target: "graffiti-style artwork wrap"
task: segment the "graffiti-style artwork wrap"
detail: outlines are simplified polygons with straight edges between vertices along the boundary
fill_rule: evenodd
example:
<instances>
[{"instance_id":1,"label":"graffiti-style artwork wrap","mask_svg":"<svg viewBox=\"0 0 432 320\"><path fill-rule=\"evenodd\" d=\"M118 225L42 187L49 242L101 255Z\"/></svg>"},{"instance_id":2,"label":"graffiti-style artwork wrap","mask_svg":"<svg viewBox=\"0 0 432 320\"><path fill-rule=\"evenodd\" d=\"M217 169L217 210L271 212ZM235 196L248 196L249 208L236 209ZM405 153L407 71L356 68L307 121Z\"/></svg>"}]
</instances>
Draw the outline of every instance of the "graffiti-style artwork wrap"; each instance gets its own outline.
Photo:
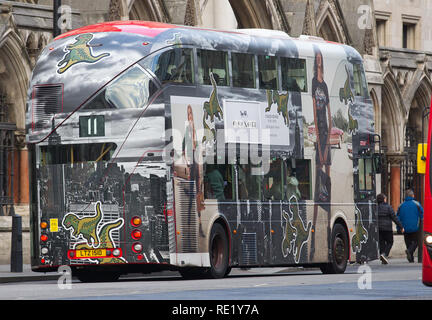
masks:
<instances>
[{"instance_id":1,"label":"graffiti-style artwork wrap","mask_svg":"<svg viewBox=\"0 0 432 320\"><path fill-rule=\"evenodd\" d=\"M85 34L75 37L76 42L65 47L65 51L66 53L62 61L58 62L58 67L61 67L56 71L60 74L64 74L69 68L79 63L95 63L106 57L110 56L110 53L102 53L96 56L93 55L92 44L91 46L90 42L93 38L93 34Z\"/></svg>"},{"instance_id":2,"label":"graffiti-style artwork wrap","mask_svg":"<svg viewBox=\"0 0 432 320\"><path fill-rule=\"evenodd\" d=\"M368 239L368 232L364 227L361 215L361 212L356 205L355 210L355 232L352 237L351 241L352 245L352 250L357 253L361 252L362 248L362 244L363 244L367 243Z\"/></svg>"},{"instance_id":3,"label":"graffiti-style artwork wrap","mask_svg":"<svg viewBox=\"0 0 432 320\"><path fill-rule=\"evenodd\" d=\"M347 79L346 80L343 88L340 89L339 94L340 102L343 102L346 106L349 102L353 103L355 98L354 99L354 95L351 89L350 76L349 71L347 67L345 67Z\"/></svg>"},{"instance_id":4,"label":"graffiti-style artwork wrap","mask_svg":"<svg viewBox=\"0 0 432 320\"><path fill-rule=\"evenodd\" d=\"M207 141L209 143L214 143L216 140L215 119L216 117L219 121L223 120L223 111L219 102L217 90L217 85L212 72L210 78L213 88L211 95L208 101L204 102L203 108L204 112L203 119L203 125L205 132L210 131L212 134L212 139L205 134L202 140L203 144Z\"/></svg>"},{"instance_id":5,"label":"graffiti-style artwork wrap","mask_svg":"<svg viewBox=\"0 0 432 320\"><path fill-rule=\"evenodd\" d=\"M301 253L303 248L307 243L311 232L312 226L312 221L306 222L300 217L299 210L300 212L298 201L296 197L292 196L289 201L289 214L285 211L282 212L283 218L286 220L284 234L285 235L282 244L282 251L285 258L292 253L295 262L297 265L300 261Z\"/></svg>"},{"instance_id":6,"label":"graffiti-style artwork wrap","mask_svg":"<svg viewBox=\"0 0 432 320\"><path fill-rule=\"evenodd\" d=\"M275 90L267 90L268 104L268 106L265 111L268 112L270 111L273 104L277 104L277 110L278 114L282 116L284 120L285 124L289 126L289 120L288 107L289 99L291 95L287 92L286 94L281 94Z\"/></svg>"},{"instance_id":7,"label":"graffiti-style artwork wrap","mask_svg":"<svg viewBox=\"0 0 432 320\"><path fill-rule=\"evenodd\" d=\"M215 223L219 223L227 233L227 254L230 267L286 265L325 265L332 261L332 243L346 239L343 253L353 261L368 261L377 258L378 233L376 228L375 175L370 161L374 150L374 110L369 95L361 55L351 47L303 37L263 36L252 30L228 32L156 23L133 21L94 26L64 34L42 52L35 67L28 95L27 136L31 161L33 266L40 271L61 265L114 264L126 274L135 267L164 268L212 267L215 246L210 246ZM335 240L342 232L334 232L336 223L347 233ZM104 254L111 251L121 252L117 257ZM91 252L89 257L76 256L82 252Z\"/></svg>"},{"instance_id":8,"label":"graffiti-style artwork wrap","mask_svg":"<svg viewBox=\"0 0 432 320\"><path fill-rule=\"evenodd\" d=\"M106 249L114 249L118 247L112 237L112 232L121 228L125 221L121 218L116 220L102 224L100 223L104 217L101 202L97 202L95 205L95 216L80 218L76 213L69 213L64 218L62 224L65 229L71 231L71 239L76 242L76 243L73 249L78 250L88 250L101 248ZM106 257L108 258L90 258L90 260L99 264L112 263L126 263L125 258ZM86 243L79 242L84 239Z\"/></svg>"},{"instance_id":9,"label":"graffiti-style artwork wrap","mask_svg":"<svg viewBox=\"0 0 432 320\"><path fill-rule=\"evenodd\" d=\"M95 208L95 216L89 217L79 218L76 214L72 213L67 214L64 218L62 223L64 228L67 230L71 229L71 233L72 237L76 240L82 238L87 241L87 245L95 247L93 248L99 247L100 242L99 237L96 231L101 220L103 215L101 208L101 203L97 201Z\"/></svg>"}]
</instances>

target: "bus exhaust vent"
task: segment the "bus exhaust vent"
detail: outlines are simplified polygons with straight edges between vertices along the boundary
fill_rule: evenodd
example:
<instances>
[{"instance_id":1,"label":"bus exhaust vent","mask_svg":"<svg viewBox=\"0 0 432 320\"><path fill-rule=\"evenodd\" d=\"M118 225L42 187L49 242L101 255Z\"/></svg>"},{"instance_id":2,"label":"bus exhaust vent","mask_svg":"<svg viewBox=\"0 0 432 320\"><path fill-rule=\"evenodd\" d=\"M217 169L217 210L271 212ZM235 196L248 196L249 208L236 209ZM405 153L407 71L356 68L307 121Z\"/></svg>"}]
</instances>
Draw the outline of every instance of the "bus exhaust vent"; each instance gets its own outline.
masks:
<instances>
[{"instance_id":1,"label":"bus exhaust vent","mask_svg":"<svg viewBox=\"0 0 432 320\"><path fill-rule=\"evenodd\" d=\"M57 84L55 85L50 85L36 86L33 88L32 105L32 130L37 131L51 126L51 122L52 116L63 111L63 84Z\"/></svg>"},{"instance_id":2,"label":"bus exhaust vent","mask_svg":"<svg viewBox=\"0 0 432 320\"><path fill-rule=\"evenodd\" d=\"M257 246L256 233L244 233L243 232L241 241L242 245L242 251L241 264L244 265L256 265L257 263Z\"/></svg>"},{"instance_id":3,"label":"bus exhaust vent","mask_svg":"<svg viewBox=\"0 0 432 320\"><path fill-rule=\"evenodd\" d=\"M180 232L181 247L180 252L183 253L194 253L198 252L198 217L196 205L196 190L195 181L186 181L181 179L177 179L178 183L176 192L179 192L178 198L179 200L177 204L179 215L178 227Z\"/></svg>"}]
</instances>

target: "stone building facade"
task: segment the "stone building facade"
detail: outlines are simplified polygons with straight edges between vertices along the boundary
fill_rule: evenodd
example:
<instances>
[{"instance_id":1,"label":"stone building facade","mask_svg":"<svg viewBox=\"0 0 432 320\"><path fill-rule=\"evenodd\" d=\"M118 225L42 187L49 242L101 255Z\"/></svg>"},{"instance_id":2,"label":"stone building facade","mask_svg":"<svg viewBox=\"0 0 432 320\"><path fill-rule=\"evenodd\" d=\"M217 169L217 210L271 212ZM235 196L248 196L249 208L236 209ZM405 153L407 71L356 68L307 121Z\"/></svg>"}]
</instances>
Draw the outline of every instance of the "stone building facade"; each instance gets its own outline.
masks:
<instances>
[{"instance_id":1,"label":"stone building facade","mask_svg":"<svg viewBox=\"0 0 432 320\"><path fill-rule=\"evenodd\" d=\"M229 29L242 28L261 28L283 30L293 37L304 34L322 37L327 40L348 44L356 48L364 57L370 93L374 101L376 114L375 122L376 132L382 139L382 147L386 155L387 170L380 179L379 188L389 195L394 208L401 202L401 190L406 187L413 187L418 190L422 190L422 178L414 174L415 166L412 157L415 144L422 140L422 122L427 126L424 108L429 105L432 86L431 78L432 62L432 39L430 22L427 18L432 8L429 0L398 0L398 6L390 5L390 0L91 0L62 0L62 5L68 5L63 13L64 27L68 29L99 22L117 20L148 20L205 27ZM24 0L20 1L0 1L0 123L7 122L15 124L14 135L15 148L13 172L14 200L19 212L25 215L29 200L27 155L25 141L25 115L27 88L32 69L40 52L52 40L52 0ZM0 239L8 229L7 224L0 219ZM8 252L0 246L0 262L5 261ZM24 219L24 231L29 223ZM4 122L1 116L5 112Z\"/></svg>"}]
</instances>

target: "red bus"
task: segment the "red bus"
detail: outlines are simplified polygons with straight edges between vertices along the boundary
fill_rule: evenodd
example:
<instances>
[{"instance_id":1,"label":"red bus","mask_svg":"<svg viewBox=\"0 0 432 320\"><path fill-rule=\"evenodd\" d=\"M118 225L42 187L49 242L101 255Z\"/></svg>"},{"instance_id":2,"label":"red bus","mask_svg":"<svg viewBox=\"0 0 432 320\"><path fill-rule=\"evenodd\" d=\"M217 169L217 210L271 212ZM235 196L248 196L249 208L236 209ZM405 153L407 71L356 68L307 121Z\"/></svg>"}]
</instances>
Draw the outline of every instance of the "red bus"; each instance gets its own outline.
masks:
<instances>
[{"instance_id":1,"label":"red bus","mask_svg":"<svg viewBox=\"0 0 432 320\"><path fill-rule=\"evenodd\" d=\"M432 118L429 119L428 140L428 144L420 144L418 148L418 172L426 174L425 175L424 209L424 215L423 228L424 240L422 260L422 282L427 286L432 286L432 218L431 214L432 198L431 192L432 190L432 176L430 170L430 157L427 152L432 148L428 148L431 142L431 128L432 130L431 122Z\"/></svg>"}]
</instances>

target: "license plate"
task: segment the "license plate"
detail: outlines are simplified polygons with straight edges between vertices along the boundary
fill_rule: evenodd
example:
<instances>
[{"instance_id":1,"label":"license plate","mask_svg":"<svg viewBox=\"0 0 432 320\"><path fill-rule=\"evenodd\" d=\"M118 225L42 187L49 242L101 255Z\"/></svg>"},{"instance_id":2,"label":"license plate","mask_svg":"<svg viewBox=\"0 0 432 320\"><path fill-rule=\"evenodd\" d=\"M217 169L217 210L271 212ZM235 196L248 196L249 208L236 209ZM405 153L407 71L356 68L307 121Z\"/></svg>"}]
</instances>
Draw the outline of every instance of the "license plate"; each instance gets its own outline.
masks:
<instances>
[{"instance_id":1,"label":"license plate","mask_svg":"<svg viewBox=\"0 0 432 320\"><path fill-rule=\"evenodd\" d=\"M106 257L106 249L94 249L90 250L86 249L82 249L80 250L76 250L75 254L76 258L101 258Z\"/></svg>"}]
</instances>

